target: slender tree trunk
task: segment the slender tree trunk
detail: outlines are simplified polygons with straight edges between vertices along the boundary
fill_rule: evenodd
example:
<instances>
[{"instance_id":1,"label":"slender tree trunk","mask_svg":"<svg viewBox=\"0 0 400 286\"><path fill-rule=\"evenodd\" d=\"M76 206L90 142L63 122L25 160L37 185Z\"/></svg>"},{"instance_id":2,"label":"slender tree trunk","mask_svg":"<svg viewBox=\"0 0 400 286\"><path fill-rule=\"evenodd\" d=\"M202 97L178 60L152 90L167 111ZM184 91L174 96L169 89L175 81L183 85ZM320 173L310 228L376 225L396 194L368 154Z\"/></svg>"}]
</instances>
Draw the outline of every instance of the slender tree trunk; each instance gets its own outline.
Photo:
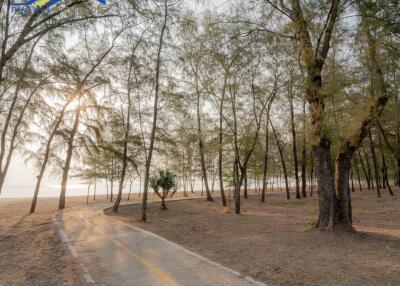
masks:
<instances>
[{"instance_id":1,"label":"slender tree trunk","mask_svg":"<svg viewBox=\"0 0 400 286\"><path fill-rule=\"evenodd\" d=\"M301 198L299 185L300 185L298 173L298 164L297 149L296 134L294 118L293 96L290 86L289 90L290 114L291 123L292 143L292 151L294 164L295 174L295 190L296 198L299 199Z\"/></svg>"},{"instance_id":2,"label":"slender tree trunk","mask_svg":"<svg viewBox=\"0 0 400 286\"><path fill-rule=\"evenodd\" d=\"M61 189L59 201L59 209L64 209L65 207L65 200L67 184L71 161L73 154L73 145L75 136L79 125L81 108L80 102L81 98L81 94L78 99L78 105L75 112L75 117L73 127L70 133L70 136L68 141L68 145L67 154L64 167L63 169L61 185Z\"/></svg>"},{"instance_id":3,"label":"slender tree trunk","mask_svg":"<svg viewBox=\"0 0 400 286\"><path fill-rule=\"evenodd\" d=\"M264 165L263 172L263 174L262 193L261 194L261 202L264 203L266 202L267 181L268 162L269 144L269 115L267 111L266 129L265 142Z\"/></svg>"},{"instance_id":4,"label":"slender tree trunk","mask_svg":"<svg viewBox=\"0 0 400 286\"><path fill-rule=\"evenodd\" d=\"M106 185L106 198L108 199L109 198L109 194L108 181L106 177L105 181Z\"/></svg>"},{"instance_id":5,"label":"slender tree trunk","mask_svg":"<svg viewBox=\"0 0 400 286\"><path fill-rule=\"evenodd\" d=\"M365 166L360 152L358 151L357 150L359 161L360 159L361 166L367 183L367 187L369 191L371 189L371 185L370 178L367 171Z\"/></svg>"},{"instance_id":6,"label":"slender tree trunk","mask_svg":"<svg viewBox=\"0 0 400 286\"><path fill-rule=\"evenodd\" d=\"M52 141L64 117L65 111L67 107L71 101L68 101L63 107L57 120L56 121L52 131L49 136L46 146L44 157L39 174L37 175L37 179L35 187L34 194L31 205L30 212L30 213L34 213L36 208L37 200L41 184L42 178L44 174L48 161L50 154L50 149Z\"/></svg>"},{"instance_id":7,"label":"slender tree trunk","mask_svg":"<svg viewBox=\"0 0 400 286\"><path fill-rule=\"evenodd\" d=\"M119 187L117 197L114 204L113 208L113 212L118 212L118 210L122 196L123 186L125 178L127 163L127 156L128 142L127 142L129 134L128 135L128 131L127 132L124 142L124 146L122 162L122 166L121 175L119 183ZM128 128L125 130L130 130L129 129L129 123L126 124ZM128 123L129 122L129 116L128 114Z\"/></svg>"},{"instance_id":8,"label":"slender tree trunk","mask_svg":"<svg viewBox=\"0 0 400 286\"><path fill-rule=\"evenodd\" d=\"M127 199L129 202L131 193L132 187L132 185L134 181L133 178L130 182L129 190Z\"/></svg>"},{"instance_id":9,"label":"slender tree trunk","mask_svg":"<svg viewBox=\"0 0 400 286\"><path fill-rule=\"evenodd\" d=\"M227 77L225 74L224 78L224 82L221 97L219 109L219 120L218 141L218 174L220 189L221 198L222 204L223 206L227 206L226 196L225 195L224 188L222 164L223 162L223 114L225 98L226 89L227 81Z\"/></svg>"},{"instance_id":10,"label":"slender tree trunk","mask_svg":"<svg viewBox=\"0 0 400 286\"><path fill-rule=\"evenodd\" d=\"M351 191L354 192L355 192L354 183L353 169L351 169L350 172L351 186Z\"/></svg>"},{"instance_id":11,"label":"slender tree trunk","mask_svg":"<svg viewBox=\"0 0 400 286\"><path fill-rule=\"evenodd\" d=\"M113 202L113 190L114 184L114 180L113 177L110 183L110 202Z\"/></svg>"},{"instance_id":12,"label":"slender tree trunk","mask_svg":"<svg viewBox=\"0 0 400 286\"><path fill-rule=\"evenodd\" d=\"M124 121L125 136L124 140L123 147L122 166L118 192L113 208L113 213L118 212L118 210L122 196L123 186L125 179L127 165L128 155L128 144L130 128L130 124L131 104L132 106L131 99L131 89L130 85L131 81L131 75L133 67L134 62L134 58L132 53L130 64L128 77L127 94L128 105L127 108L127 115L126 124Z\"/></svg>"},{"instance_id":13,"label":"slender tree trunk","mask_svg":"<svg viewBox=\"0 0 400 286\"><path fill-rule=\"evenodd\" d=\"M93 200L96 200L96 196L97 186L97 180L95 180L94 183L94 187Z\"/></svg>"},{"instance_id":14,"label":"slender tree trunk","mask_svg":"<svg viewBox=\"0 0 400 286\"><path fill-rule=\"evenodd\" d=\"M369 130L368 136L370 145L371 153L373 161L374 170L376 185L377 196L380 197L381 195L380 189L379 174L379 169L375 151L374 145L371 133Z\"/></svg>"},{"instance_id":15,"label":"slender tree trunk","mask_svg":"<svg viewBox=\"0 0 400 286\"><path fill-rule=\"evenodd\" d=\"M391 187L389 183L388 174L388 169L386 164L386 160L384 154L384 150L382 140L380 134L379 136L379 142L381 155L382 165L381 171L382 175L382 184L384 189L386 189L387 188L390 195L393 196L394 196L394 194Z\"/></svg>"},{"instance_id":16,"label":"slender tree trunk","mask_svg":"<svg viewBox=\"0 0 400 286\"><path fill-rule=\"evenodd\" d=\"M368 171L368 175L369 181L373 190L375 190L375 186L374 185L372 173L371 169L371 165L369 161L369 158L365 150L363 150L363 152L366 162L367 169Z\"/></svg>"},{"instance_id":17,"label":"slender tree trunk","mask_svg":"<svg viewBox=\"0 0 400 286\"><path fill-rule=\"evenodd\" d=\"M314 185L314 160L315 159L311 158L311 162L310 175L310 197L314 196L313 195Z\"/></svg>"},{"instance_id":18,"label":"slender tree trunk","mask_svg":"<svg viewBox=\"0 0 400 286\"><path fill-rule=\"evenodd\" d=\"M306 102L304 100L303 103L303 127L304 133L303 137L302 156L302 163L301 167L302 173L301 177L302 183L301 193L303 198L305 198L307 197L306 186L306 166L307 162L306 145L306 109L305 111L306 106Z\"/></svg>"},{"instance_id":19,"label":"slender tree trunk","mask_svg":"<svg viewBox=\"0 0 400 286\"><path fill-rule=\"evenodd\" d=\"M240 214L241 212L241 199L240 195L241 183L242 183L241 178L242 177L239 173L239 162L237 158L235 158L234 167L234 188L235 208L235 212L236 214Z\"/></svg>"},{"instance_id":20,"label":"slender tree trunk","mask_svg":"<svg viewBox=\"0 0 400 286\"><path fill-rule=\"evenodd\" d=\"M167 25L168 9L168 0L164 0L164 19L159 40L157 58L155 80L155 93L153 111L153 119L151 132L149 149L148 155L146 159L146 164L143 193L142 204L141 220L146 223L147 217L147 208L148 190L150 171L156 131L157 125L158 105L158 101L160 85L160 79L161 57L161 53L163 44L163 40L165 31Z\"/></svg>"},{"instance_id":21,"label":"slender tree trunk","mask_svg":"<svg viewBox=\"0 0 400 286\"><path fill-rule=\"evenodd\" d=\"M208 201L213 201L209 187L208 183L207 174L204 151L204 144L203 140L201 124L200 109L200 92L198 88L197 77L197 70L196 73L196 85L197 105L196 103L197 111L197 118L198 138L199 150L201 162L202 178L203 181L205 186L206 194L207 198L205 199Z\"/></svg>"},{"instance_id":22,"label":"slender tree trunk","mask_svg":"<svg viewBox=\"0 0 400 286\"><path fill-rule=\"evenodd\" d=\"M244 177L244 196L242 196L246 199L248 199L248 181L247 174L247 170L245 170Z\"/></svg>"},{"instance_id":23,"label":"slender tree trunk","mask_svg":"<svg viewBox=\"0 0 400 286\"><path fill-rule=\"evenodd\" d=\"M359 188L361 192L362 190L362 186L360 174L358 166L357 157L354 157L354 163L356 164L354 164L356 172L358 182L359 184Z\"/></svg>"},{"instance_id":24,"label":"slender tree trunk","mask_svg":"<svg viewBox=\"0 0 400 286\"><path fill-rule=\"evenodd\" d=\"M270 119L270 124L276 141L280 157L281 160L284 177L285 182L286 192L287 199L290 199L290 193L288 181L288 177L286 165L285 160L283 154L283 150L281 145L274 127L271 120Z\"/></svg>"},{"instance_id":25,"label":"slender tree trunk","mask_svg":"<svg viewBox=\"0 0 400 286\"><path fill-rule=\"evenodd\" d=\"M87 198L86 203L88 206L89 203L90 189L91 184L89 182L87 189Z\"/></svg>"}]
</instances>

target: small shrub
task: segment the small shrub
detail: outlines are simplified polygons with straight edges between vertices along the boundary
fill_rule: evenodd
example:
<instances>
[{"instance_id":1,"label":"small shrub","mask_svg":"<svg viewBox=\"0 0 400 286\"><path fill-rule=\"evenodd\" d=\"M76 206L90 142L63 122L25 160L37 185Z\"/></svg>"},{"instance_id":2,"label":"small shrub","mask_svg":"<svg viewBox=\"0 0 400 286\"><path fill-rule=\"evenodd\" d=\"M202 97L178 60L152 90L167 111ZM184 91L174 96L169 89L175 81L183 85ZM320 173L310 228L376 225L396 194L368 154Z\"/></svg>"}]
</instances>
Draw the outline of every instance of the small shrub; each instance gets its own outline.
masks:
<instances>
[{"instance_id":1,"label":"small shrub","mask_svg":"<svg viewBox=\"0 0 400 286\"><path fill-rule=\"evenodd\" d=\"M167 210L166 204L165 203L165 199L169 196L172 198L175 193L176 193L177 189L177 182L176 175L173 173L167 170L160 170L158 173L150 178L150 188L152 188L157 195L162 201L161 209L163 210Z\"/></svg>"}]
</instances>

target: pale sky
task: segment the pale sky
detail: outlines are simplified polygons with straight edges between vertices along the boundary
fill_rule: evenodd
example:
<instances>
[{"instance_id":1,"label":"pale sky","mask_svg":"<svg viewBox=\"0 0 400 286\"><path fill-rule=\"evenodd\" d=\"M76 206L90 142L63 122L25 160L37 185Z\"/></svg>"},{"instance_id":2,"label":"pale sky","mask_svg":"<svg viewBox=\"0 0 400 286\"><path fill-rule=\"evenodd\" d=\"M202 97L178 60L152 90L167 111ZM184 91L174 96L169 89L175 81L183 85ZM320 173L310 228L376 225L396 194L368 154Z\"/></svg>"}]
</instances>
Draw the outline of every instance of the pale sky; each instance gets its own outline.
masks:
<instances>
[{"instance_id":1,"label":"pale sky","mask_svg":"<svg viewBox=\"0 0 400 286\"><path fill-rule=\"evenodd\" d=\"M0 198L3 197L30 197L33 195L33 191L36 180L37 170L35 170L31 164L25 164L21 154L15 153L12 159ZM209 9L223 11L229 8L232 3L240 0L187 0L188 6L202 14L205 9ZM54 179L51 180L47 177L45 177L42 183L41 196L58 196L59 192L59 188L58 185L60 180ZM79 182L77 180L69 179L69 193L66 195L84 195L86 192L86 186L79 186ZM100 185L100 193L102 187Z\"/></svg>"}]
</instances>

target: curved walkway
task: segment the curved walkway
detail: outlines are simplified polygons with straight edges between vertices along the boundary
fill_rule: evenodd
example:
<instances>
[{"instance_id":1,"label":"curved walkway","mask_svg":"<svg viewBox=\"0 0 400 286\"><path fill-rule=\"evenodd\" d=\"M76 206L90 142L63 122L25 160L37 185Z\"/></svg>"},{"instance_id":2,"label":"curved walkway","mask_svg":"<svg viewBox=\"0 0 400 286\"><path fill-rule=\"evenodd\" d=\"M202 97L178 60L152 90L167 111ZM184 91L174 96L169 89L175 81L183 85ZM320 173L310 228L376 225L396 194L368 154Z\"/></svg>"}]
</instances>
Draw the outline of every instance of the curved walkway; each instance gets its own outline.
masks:
<instances>
[{"instance_id":1,"label":"curved walkway","mask_svg":"<svg viewBox=\"0 0 400 286\"><path fill-rule=\"evenodd\" d=\"M59 229L59 233L63 242L80 265L87 282L93 285L106 285L171 286L186 285L190 286L217 285L244 286L257 285L266 285L249 277L243 277L237 272L190 251L181 246L154 234L124 223L103 214L103 209L111 204L99 204L80 208L71 208L57 214L54 220Z\"/></svg>"}]
</instances>

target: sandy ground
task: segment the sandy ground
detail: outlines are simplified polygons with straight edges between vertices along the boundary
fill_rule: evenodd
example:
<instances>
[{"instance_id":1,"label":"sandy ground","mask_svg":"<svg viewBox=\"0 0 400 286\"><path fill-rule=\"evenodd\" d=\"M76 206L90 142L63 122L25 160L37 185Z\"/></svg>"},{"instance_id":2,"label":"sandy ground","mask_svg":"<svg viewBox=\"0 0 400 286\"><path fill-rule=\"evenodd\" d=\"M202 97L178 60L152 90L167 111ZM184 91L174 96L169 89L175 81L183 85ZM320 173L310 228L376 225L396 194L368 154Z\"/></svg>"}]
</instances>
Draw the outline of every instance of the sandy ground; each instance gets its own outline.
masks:
<instances>
[{"instance_id":1,"label":"sandy ground","mask_svg":"<svg viewBox=\"0 0 400 286\"><path fill-rule=\"evenodd\" d=\"M353 194L354 233L343 233L321 232L313 228L317 212L317 197L299 200L294 199L287 201L283 194L268 194L268 204L262 206L259 202L259 194L253 195L247 200L243 200L243 215L234 215L231 207L221 208L219 199L214 202L196 201L168 202L169 211L161 211L158 204L149 205L149 223L144 224L137 221L140 211L139 206L126 205L121 208L118 218L161 235L205 256L252 277L266 282L270 285L400 285L400 191L396 190L396 197L391 197L383 190L383 197L378 199L373 191L357 192ZM111 214L110 210L105 212Z\"/></svg>"},{"instance_id":2,"label":"sandy ground","mask_svg":"<svg viewBox=\"0 0 400 286\"><path fill-rule=\"evenodd\" d=\"M52 219L58 207L58 198L39 198L36 213L32 215L28 215L31 199L16 199L0 198L0 286L16 285L33 286L41 285L45 286L56 285L86 285L82 277L81 271L76 264L76 263L64 247L52 222ZM86 205L86 197L67 197L66 202L67 207L72 207L82 205ZM95 202L90 198L90 204L98 202L103 202L106 200L105 196L98 196ZM139 202L137 195L133 195L133 201ZM124 202L127 196L125 193L123 199Z\"/></svg>"}]
</instances>

